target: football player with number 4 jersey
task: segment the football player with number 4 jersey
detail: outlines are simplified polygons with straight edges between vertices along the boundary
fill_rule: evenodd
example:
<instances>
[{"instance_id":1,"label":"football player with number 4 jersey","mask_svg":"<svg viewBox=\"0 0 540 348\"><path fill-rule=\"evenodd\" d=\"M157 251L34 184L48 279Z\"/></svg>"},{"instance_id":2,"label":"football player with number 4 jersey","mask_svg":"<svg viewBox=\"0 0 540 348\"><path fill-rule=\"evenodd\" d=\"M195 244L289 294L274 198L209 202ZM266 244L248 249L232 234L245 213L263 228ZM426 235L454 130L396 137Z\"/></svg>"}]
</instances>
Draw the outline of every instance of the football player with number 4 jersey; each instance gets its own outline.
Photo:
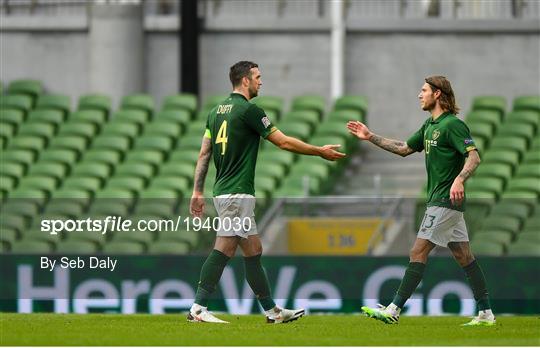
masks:
<instances>
[{"instance_id":1,"label":"football player with number 4 jersey","mask_svg":"<svg viewBox=\"0 0 540 348\"><path fill-rule=\"evenodd\" d=\"M193 322L226 323L210 313L207 308L209 296L214 290L229 259L234 256L239 245L243 253L246 279L263 309L268 323L285 323L296 320L304 315L304 309L290 310L277 306L272 298L267 277L261 264L262 245L258 235L254 215L255 201L254 178L260 139L265 139L282 149L300 154L318 156L331 161L343 158L344 154L337 151L338 145L313 146L291 137L287 136L274 126L261 108L249 101L256 96L262 84L260 71L257 64L247 61L241 61L231 66L229 76L234 90L229 97L211 110L208 116L205 133L202 139L201 149L195 172L193 195L190 204L190 213L197 218L204 214L204 200L203 193L205 177L212 157L217 171L215 184L213 190L213 199L220 221L214 247L202 267L194 304L188 314L188 321ZM242 221L238 227L237 221Z\"/></svg>"}]
</instances>

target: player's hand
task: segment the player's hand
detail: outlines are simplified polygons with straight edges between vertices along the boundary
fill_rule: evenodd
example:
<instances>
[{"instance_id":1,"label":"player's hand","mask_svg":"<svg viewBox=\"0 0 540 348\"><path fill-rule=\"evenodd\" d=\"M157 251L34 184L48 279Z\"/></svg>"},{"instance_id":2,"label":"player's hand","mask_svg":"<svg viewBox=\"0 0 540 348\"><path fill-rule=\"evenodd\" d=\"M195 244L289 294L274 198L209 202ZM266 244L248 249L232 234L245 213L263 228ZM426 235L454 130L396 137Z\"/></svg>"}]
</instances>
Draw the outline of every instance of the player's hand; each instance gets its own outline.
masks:
<instances>
[{"instance_id":1,"label":"player's hand","mask_svg":"<svg viewBox=\"0 0 540 348\"><path fill-rule=\"evenodd\" d=\"M325 145L321 147L321 152L320 156L325 159L330 161L334 161L342 158L346 156L345 154L340 152L336 151L341 145Z\"/></svg>"},{"instance_id":2,"label":"player's hand","mask_svg":"<svg viewBox=\"0 0 540 348\"><path fill-rule=\"evenodd\" d=\"M190 213L195 217L197 217L202 218L203 216L205 203L204 198L202 193L198 193L194 192L191 198L190 205Z\"/></svg>"},{"instance_id":3,"label":"player's hand","mask_svg":"<svg viewBox=\"0 0 540 348\"><path fill-rule=\"evenodd\" d=\"M347 124L347 128L351 134L355 135L357 137L362 140L369 140L372 135L372 133L366 125L361 122L357 121L349 121Z\"/></svg>"},{"instance_id":4,"label":"player's hand","mask_svg":"<svg viewBox=\"0 0 540 348\"><path fill-rule=\"evenodd\" d=\"M460 178L456 178L453 183L450 190L450 199L452 203L452 205L457 206L461 206L462 203L464 198L464 187L463 182Z\"/></svg>"}]
</instances>

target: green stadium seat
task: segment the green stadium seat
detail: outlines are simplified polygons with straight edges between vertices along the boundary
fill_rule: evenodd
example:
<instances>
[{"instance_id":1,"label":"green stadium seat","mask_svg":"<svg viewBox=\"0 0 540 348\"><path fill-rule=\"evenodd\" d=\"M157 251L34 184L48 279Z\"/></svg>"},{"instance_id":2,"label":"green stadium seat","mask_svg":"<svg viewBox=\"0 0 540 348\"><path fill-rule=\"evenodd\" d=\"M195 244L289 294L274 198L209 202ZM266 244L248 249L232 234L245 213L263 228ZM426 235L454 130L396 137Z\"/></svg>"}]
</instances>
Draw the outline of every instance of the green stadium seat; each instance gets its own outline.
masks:
<instances>
[{"instance_id":1,"label":"green stadium seat","mask_svg":"<svg viewBox=\"0 0 540 348\"><path fill-rule=\"evenodd\" d=\"M166 254L179 255L183 255L188 253L190 248L188 243L184 243L171 241L164 241L162 242L156 242L150 245L148 252L150 254Z\"/></svg>"},{"instance_id":2,"label":"green stadium seat","mask_svg":"<svg viewBox=\"0 0 540 348\"><path fill-rule=\"evenodd\" d=\"M26 241L17 241L11 245L11 253L18 254L47 254L51 252L52 248L50 244L46 242L40 241L28 240Z\"/></svg>"},{"instance_id":3,"label":"green stadium seat","mask_svg":"<svg viewBox=\"0 0 540 348\"><path fill-rule=\"evenodd\" d=\"M498 150L512 150L518 152L521 159L527 150L527 140L521 137L511 136L496 136L492 141L489 151Z\"/></svg>"},{"instance_id":4,"label":"green stadium seat","mask_svg":"<svg viewBox=\"0 0 540 348\"><path fill-rule=\"evenodd\" d=\"M536 95L534 95L529 96L521 96L514 99L513 104L513 110L517 111L520 110L530 110L538 112L540 112L540 96Z\"/></svg>"},{"instance_id":5,"label":"green stadium seat","mask_svg":"<svg viewBox=\"0 0 540 348\"><path fill-rule=\"evenodd\" d=\"M24 136L20 135L13 138L9 143L8 150L20 149L32 151L35 158L39 152L46 146L46 140L42 138L33 136L34 135L28 135Z\"/></svg>"},{"instance_id":6,"label":"green stadium seat","mask_svg":"<svg viewBox=\"0 0 540 348\"><path fill-rule=\"evenodd\" d=\"M540 244L536 243L531 243L526 241L524 242L517 242L510 245L509 244L508 253L509 256L536 256L536 257L540 256Z\"/></svg>"},{"instance_id":7,"label":"green stadium seat","mask_svg":"<svg viewBox=\"0 0 540 348\"><path fill-rule=\"evenodd\" d=\"M197 248L201 236L201 232L196 232L192 230L189 231L185 230L180 230L176 231L163 231L159 233L158 238L158 242L177 241L183 243L188 243L191 249Z\"/></svg>"},{"instance_id":8,"label":"green stadium seat","mask_svg":"<svg viewBox=\"0 0 540 348\"><path fill-rule=\"evenodd\" d=\"M540 111L538 112L526 110L520 111L513 111L509 113L506 118L506 122L510 124L517 123L523 123L531 125L537 130L540 124Z\"/></svg>"},{"instance_id":9,"label":"green stadium seat","mask_svg":"<svg viewBox=\"0 0 540 348\"><path fill-rule=\"evenodd\" d=\"M83 122L75 121L75 122L71 121L66 123L61 126L59 130L58 135L65 136L73 136L82 137L88 140L88 141L94 138L98 131L98 126L92 123Z\"/></svg>"},{"instance_id":10,"label":"green stadium seat","mask_svg":"<svg viewBox=\"0 0 540 348\"><path fill-rule=\"evenodd\" d=\"M49 109L38 109L36 110L30 111L27 117L26 122L42 122L49 123L55 126L55 130L62 123L66 120L66 116L62 111Z\"/></svg>"},{"instance_id":11,"label":"green stadium seat","mask_svg":"<svg viewBox=\"0 0 540 348\"><path fill-rule=\"evenodd\" d=\"M538 197L536 193L529 190L513 189L508 189L502 194L501 199L506 200L512 200L516 202L519 202L530 205L532 207L536 206Z\"/></svg>"},{"instance_id":12,"label":"green stadium seat","mask_svg":"<svg viewBox=\"0 0 540 348\"><path fill-rule=\"evenodd\" d=\"M327 120L320 125L315 134L317 136L333 136L344 137L356 143L358 141L354 138L349 136L349 132L346 127L346 124L340 121Z\"/></svg>"},{"instance_id":13,"label":"green stadium seat","mask_svg":"<svg viewBox=\"0 0 540 348\"><path fill-rule=\"evenodd\" d=\"M93 195L88 191L82 189L72 188L65 188L63 185L62 187L53 192L51 196L51 201L49 201L49 205L50 204L56 201L64 201L68 200L69 204L77 205L83 207L87 207Z\"/></svg>"},{"instance_id":14,"label":"green stadium seat","mask_svg":"<svg viewBox=\"0 0 540 348\"><path fill-rule=\"evenodd\" d=\"M497 111L500 115L500 121L503 118L506 111L506 101L504 97L500 96L478 96L474 98L472 104L472 110L492 110Z\"/></svg>"},{"instance_id":15,"label":"green stadium seat","mask_svg":"<svg viewBox=\"0 0 540 348\"><path fill-rule=\"evenodd\" d=\"M39 95L43 93L43 87L41 81L37 80L27 79L21 79L15 80L10 82L7 89L7 94L23 94L31 96L35 100Z\"/></svg>"},{"instance_id":16,"label":"green stadium seat","mask_svg":"<svg viewBox=\"0 0 540 348\"><path fill-rule=\"evenodd\" d=\"M94 248L101 246L106 242L107 238L107 234L102 234L101 232L89 230L82 231L75 231L67 234L66 239L63 243L70 242L68 243L77 242L82 242L94 244Z\"/></svg>"},{"instance_id":17,"label":"green stadium seat","mask_svg":"<svg viewBox=\"0 0 540 348\"><path fill-rule=\"evenodd\" d=\"M18 127L25 119L25 115L23 111L15 109L0 109L0 122L12 124L13 126Z\"/></svg>"},{"instance_id":18,"label":"green stadium seat","mask_svg":"<svg viewBox=\"0 0 540 348\"><path fill-rule=\"evenodd\" d=\"M119 241L117 242L111 242L104 244L102 252L105 254L135 254L133 255L141 254L145 252L145 246L141 243L137 242L123 241Z\"/></svg>"},{"instance_id":19,"label":"green stadium seat","mask_svg":"<svg viewBox=\"0 0 540 348\"><path fill-rule=\"evenodd\" d=\"M255 172L255 180L260 177L264 176L268 176L278 181L279 182L285 177L286 171L285 167L283 165L270 162L261 162L257 164Z\"/></svg>"},{"instance_id":20,"label":"green stadium seat","mask_svg":"<svg viewBox=\"0 0 540 348\"><path fill-rule=\"evenodd\" d=\"M284 124L279 126L279 128L285 135L293 137L305 141L311 136L311 129L310 125L303 122L285 122Z\"/></svg>"},{"instance_id":21,"label":"green stadium seat","mask_svg":"<svg viewBox=\"0 0 540 348\"><path fill-rule=\"evenodd\" d=\"M44 212L46 215L59 214L69 217L70 219L77 218L83 216L85 209L88 204L88 202L85 203L79 200L75 201L74 199L51 199L45 207Z\"/></svg>"},{"instance_id":22,"label":"green stadium seat","mask_svg":"<svg viewBox=\"0 0 540 348\"><path fill-rule=\"evenodd\" d=\"M485 240L477 241L472 240L471 245L471 250L474 255L497 256L502 256L504 253L504 248L502 244L494 242L484 241Z\"/></svg>"},{"instance_id":23,"label":"green stadium seat","mask_svg":"<svg viewBox=\"0 0 540 348\"><path fill-rule=\"evenodd\" d=\"M322 120L326 107L324 98L320 96L316 95L305 95L301 96L293 97L292 101L291 110L295 111L298 110L309 110L316 111L319 116L319 120Z\"/></svg>"},{"instance_id":24,"label":"green stadium seat","mask_svg":"<svg viewBox=\"0 0 540 348\"><path fill-rule=\"evenodd\" d=\"M127 190L115 189L107 189L109 190L98 191L96 194L96 199L88 209L88 216L111 216L124 217L128 216L131 207L135 199L134 194ZM122 193L125 197L119 197Z\"/></svg>"},{"instance_id":25,"label":"green stadium seat","mask_svg":"<svg viewBox=\"0 0 540 348\"><path fill-rule=\"evenodd\" d=\"M519 235L518 233L518 237L517 241L521 244L529 243L539 245L540 243L540 229L537 229L539 230L528 232L523 231Z\"/></svg>"},{"instance_id":26,"label":"green stadium seat","mask_svg":"<svg viewBox=\"0 0 540 348\"><path fill-rule=\"evenodd\" d=\"M150 120L150 116L146 112L142 110L132 109L124 109L116 112L112 115L111 121L126 123L134 123L140 126L144 125L144 124Z\"/></svg>"},{"instance_id":27,"label":"green stadium seat","mask_svg":"<svg viewBox=\"0 0 540 348\"><path fill-rule=\"evenodd\" d=\"M199 155L199 150L195 149L191 149L193 150L176 150L170 153L169 161L172 162L193 163L193 164L197 163Z\"/></svg>"},{"instance_id":28,"label":"green stadium seat","mask_svg":"<svg viewBox=\"0 0 540 348\"><path fill-rule=\"evenodd\" d=\"M305 123L309 124L311 133L316 129L320 122L318 113L316 111L306 110L298 110L296 111L291 111L287 113L283 116L283 122L277 127L281 129L279 126L288 124L289 122L293 123L298 122Z\"/></svg>"},{"instance_id":29,"label":"green stadium seat","mask_svg":"<svg viewBox=\"0 0 540 348\"><path fill-rule=\"evenodd\" d=\"M143 110L148 116L147 120L151 117L154 111L155 105L153 97L147 94L136 94L132 95L124 96L121 101L121 110Z\"/></svg>"},{"instance_id":30,"label":"green stadium seat","mask_svg":"<svg viewBox=\"0 0 540 348\"><path fill-rule=\"evenodd\" d=\"M265 191L268 193L272 193L277 187L277 180L271 177L261 177L256 179L254 184L255 188L255 190L260 191Z\"/></svg>"},{"instance_id":31,"label":"green stadium seat","mask_svg":"<svg viewBox=\"0 0 540 348\"><path fill-rule=\"evenodd\" d=\"M495 205L493 207L490 212L490 216L509 216L517 218L522 222L530 215L531 211L531 207L527 204L521 202L508 199L502 199Z\"/></svg>"},{"instance_id":32,"label":"green stadium seat","mask_svg":"<svg viewBox=\"0 0 540 348\"><path fill-rule=\"evenodd\" d=\"M0 231L0 241L4 242L8 242L10 244L14 243L18 238L18 233L15 229L7 228L2 228Z\"/></svg>"},{"instance_id":33,"label":"green stadium seat","mask_svg":"<svg viewBox=\"0 0 540 348\"><path fill-rule=\"evenodd\" d=\"M55 252L59 254L70 254L74 255L85 254L95 254L98 250L96 244L88 241L80 240L74 240L68 239L70 240L63 241L57 244L56 247ZM81 232L72 232L69 234L77 234ZM95 234L99 234L98 232L94 232Z\"/></svg>"},{"instance_id":34,"label":"green stadium seat","mask_svg":"<svg viewBox=\"0 0 540 348\"><path fill-rule=\"evenodd\" d=\"M18 186L20 188L28 188L41 190L45 191L50 194L58 185L58 180L52 177L41 175L35 175L33 176L26 176L21 179Z\"/></svg>"},{"instance_id":35,"label":"green stadium seat","mask_svg":"<svg viewBox=\"0 0 540 348\"><path fill-rule=\"evenodd\" d=\"M32 108L32 97L25 95L2 95L0 98L0 109L14 109L18 110L22 112L26 115Z\"/></svg>"},{"instance_id":36,"label":"green stadium seat","mask_svg":"<svg viewBox=\"0 0 540 348\"><path fill-rule=\"evenodd\" d=\"M206 117L205 119L201 119L195 120L190 123L186 132L185 136L196 135L202 138L205 132L206 126L206 121L207 123Z\"/></svg>"},{"instance_id":37,"label":"green stadium seat","mask_svg":"<svg viewBox=\"0 0 540 348\"><path fill-rule=\"evenodd\" d=\"M180 124L184 129L191 122L192 116L188 111L184 110L163 110L156 113L154 120L156 121L161 120L173 122Z\"/></svg>"},{"instance_id":38,"label":"green stadium seat","mask_svg":"<svg viewBox=\"0 0 540 348\"><path fill-rule=\"evenodd\" d=\"M479 177L473 177L466 182L466 191L486 192L495 194L499 197L502 192L504 187L504 180L500 178L492 177L485 178Z\"/></svg>"},{"instance_id":39,"label":"green stadium seat","mask_svg":"<svg viewBox=\"0 0 540 348\"><path fill-rule=\"evenodd\" d=\"M69 122L91 123L95 125L100 129L102 124L106 122L107 118L106 114L103 113L97 110L88 109L85 109L73 112L69 115Z\"/></svg>"},{"instance_id":40,"label":"green stadium seat","mask_svg":"<svg viewBox=\"0 0 540 348\"><path fill-rule=\"evenodd\" d=\"M140 199L134 209L134 214L140 216L153 216L158 217L161 219L171 219L174 215L177 204L176 200L178 196L173 190L161 189L150 189L141 193Z\"/></svg>"},{"instance_id":41,"label":"green stadium seat","mask_svg":"<svg viewBox=\"0 0 540 348\"><path fill-rule=\"evenodd\" d=\"M150 188L140 193L140 198L143 199L176 199L180 198L180 194L176 191L172 189L160 188Z\"/></svg>"},{"instance_id":42,"label":"green stadium seat","mask_svg":"<svg viewBox=\"0 0 540 348\"><path fill-rule=\"evenodd\" d=\"M125 163L141 163L151 164L157 167L163 163L165 157L163 153L159 151L153 150L138 150L134 149L126 154Z\"/></svg>"},{"instance_id":43,"label":"green stadium seat","mask_svg":"<svg viewBox=\"0 0 540 348\"><path fill-rule=\"evenodd\" d=\"M122 163L116 167L115 172L115 177L136 177L144 179L146 181L150 179L155 173L154 167L150 164L144 163Z\"/></svg>"},{"instance_id":44,"label":"green stadium seat","mask_svg":"<svg viewBox=\"0 0 540 348\"><path fill-rule=\"evenodd\" d=\"M494 132L494 128L492 124L487 123L483 122L472 122L468 124L469 130L470 128L471 135L475 141L479 139L477 138L481 138L486 142L484 143L489 144L490 141L493 136Z\"/></svg>"},{"instance_id":45,"label":"green stadium seat","mask_svg":"<svg viewBox=\"0 0 540 348\"><path fill-rule=\"evenodd\" d=\"M540 165L537 163L524 163L519 166L517 170L516 177L522 178L533 178L540 179Z\"/></svg>"},{"instance_id":46,"label":"green stadium seat","mask_svg":"<svg viewBox=\"0 0 540 348\"><path fill-rule=\"evenodd\" d=\"M108 115L111 109L112 102L110 97L106 95L96 94L88 94L80 97L78 103L78 110L99 111L104 118L105 119Z\"/></svg>"},{"instance_id":47,"label":"green stadium seat","mask_svg":"<svg viewBox=\"0 0 540 348\"><path fill-rule=\"evenodd\" d=\"M165 97L162 103L162 110L170 110L183 109L189 112L190 115L194 115L197 109L197 96L193 94L187 93L181 93L183 94L170 95Z\"/></svg>"},{"instance_id":48,"label":"green stadium seat","mask_svg":"<svg viewBox=\"0 0 540 348\"><path fill-rule=\"evenodd\" d=\"M263 163L273 163L281 165L285 168L288 173L289 168L295 161L295 154L278 148L274 149L273 148L269 148L259 153L258 164Z\"/></svg>"},{"instance_id":49,"label":"green stadium seat","mask_svg":"<svg viewBox=\"0 0 540 348\"><path fill-rule=\"evenodd\" d=\"M519 191L527 191L536 194L540 198L540 182L537 178L521 177L519 178L513 178L509 183L507 189L508 191L512 191L516 190Z\"/></svg>"},{"instance_id":50,"label":"green stadium seat","mask_svg":"<svg viewBox=\"0 0 540 348\"><path fill-rule=\"evenodd\" d=\"M193 121L194 122L206 122L206 121L208 118L209 112L212 110L210 109L201 109L196 113L195 118Z\"/></svg>"},{"instance_id":51,"label":"green stadium seat","mask_svg":"<svg viewBox=\"0 0 540 348\"><path fill-rule=\"evenodd\" d=\"M41 162L52 162L61 163L69 167L73 166L76 162L78 158L76 151L67 149L46 149L40 153L39 160Z\"/></svg>"},{"instance_id":52,"label":"green stadium seat","mask_svg":"<svg viewBox=\"0 0 540 348\"><path fill-rule=\"evenodd\" d=\"M2 213L7 214L11 214L23 217L29 221L30 220L38 215L40 211L40 207L31 201L19 200L8 200L6 203L2 204Z\"/></svg>"},{"instance_id":53,"label":"green stadium seat","mask_svg":"<svg viewBox=\"0 0 540 348\"><path fill-rule=\"evenodd\" d=\"M109 135L105 134L103 135L98 135L92 142L91 147L92 149L111 150L120 152L124 153L130 149L131 145L130 139L124 136L124 137L117 135Z\"/></svg>"},{"instance_id":54,"label":"green stadium seat","mask_svg":"<svg viewBox=\"0 0 540 348\"><path fill-rule=\"evenodd\" d=\"M105 188L108 189L124 189L129 190L136 193L144 189L146 184L145 179L138 177L111 177L107 182Z\"/></svg>"},{"instance_id":55,"label":"green stadium seat","mask_svg":"<svg viewBox=\"0 0 540 348\"><path fill-rule=\"evenodd\" d=\"M513 234L506 231L488 230L490 231L480 231L474 234L474 242L484 242L497 243L501 244L505 247L511 243L513 238Z\"/></svg>"},{"instance_id":56,"label":"green stadium seat","mask_svg":"<svg viewBox=\"0 0 540 348\"><path fill-rule=\"evenodd\" d=\"M282 117L284 106L284 102L283 98L276 96L259 96L251 100L252 103L254 103L261 108L266 112L273 112L277 117L272 121L277 121L282 119Z\"/></svg>"},{"instance_id":57,"label":"green stadium seat","mask_svg":"<svg viewBox=\"0 0 540 348\"><path fill-rule=\"evenodd\" d=\"M115 119L110 122L103 125L102 131L100 135L104 135L113 136L117 135L128 138L132 140L140 133L141 126L136 123L132 123L121 120L117 120Z\"/></svg>"},{"instance_id":58,"label":"green stadium seat","mask_svg":"<svg viewBox=\"0 0 540 348\"><path fill-rule=\"evenodd\" d=\"M191 189L190 183L191 183L190 179L183 176L156 176L152 181L148 187L152 189L162 188L175 190L177 193L185 192Z\"/></svg>"},{"instance_id":59,"label":"green stadium seat","mask_svg":"<svg viewBox=\"0 0 540 348\"><path fill-rule=\"evenodd\" d=\"M92 177L100 179L102 181L106 180L111 174L112 171L110 166L104 163L95 162L91 162L83 161L85 162L80 162L76 164L72 170L72 176L87 177Z\"/></svg>"},{"instance_id":60,"label":"green stadium seat","mask_svg":"<svg viewBox=\"0 0 540 348\"><path fill-rule=\"evenodd\" d=\"M19 128L17 136L30 136L39 137L47 143L53 136L55 132L55 128L52 124L41 122L27 122L22 124Z\"/></svg>"},{"instance_id":61,"label":"green stadium seat","mask_svg":"<svg viewBox=\"0 0 540 348\"><path fill-rule=\"evenodd\" d=\"M290 191L293 192L304 192L306 181L309 185L309 195L316 195L320 194L321 190L321 184L320 180L316 177L308 175L305 173L292 173L284 180L284 181L280 189L286 192Z\"/></svg>"},{"instance_id":62,"label":"green stadium seat","mask_svg":"<svg viewBox=\"0 0 540 348\"><path fill-rule=\"evenodd\" d=\"M536 151L532 150L528 152L525 155L523 162L526 164L530 163L535 164L540 164L540 151Z\"/></svg>"},{"instance_id":63,"label":"green stadium seat","mask_svg":"<svg viewBox=\"0 0 540 348\"><path fill-rule=\"evenodd\" d=\"M181 176L187 178L191 181L195 172L195 164L187 163L181 163L169 162L162 165L159 172L160 175L169 175Z\"/></svg>"},{"instance_id":64,"label":"green stadium seat","mask_svg":"<svg viewBox=\"0 0 540 348\"><path fill-rule=\"evenodd\" d=\"M30 150L20 149L13 150L9 149L0 153L1 157L0 158L1 159L0 164L2 163L11 162L23 164L25 168L33 163L37 157L34 151Z\"/></svg>"},{"instance_id":65,"label":"green stadium seat","mask_svg":"<svg viewBox=\"0 0 540 348\"><path fill-rule=\"evenodd\" d=\"M148 135L144 135L136 139L133 149L138 150L150 150L159 151L165 154L171 150L173 146L173 142L172 138L166 137L159 135L152 134Z\"/></svg>"},{"instance_id":66,"label":"green stadium seat","mask_svg":"<svg viewBox=\"0 0 540 348\"><path fill-rule=\"evenodd\" d=\"M513 136L522 138L527 139L527 143L531 143L533 137L535 133L535 126L530 124L522 123L517 123L505 122L501 127L496 136Z\"/></svg>"},{"instance_id":67,"label":"green stadium seat","mask_svg":"<svg viewBox=\"0 0 540 348\"><path fill-rule=\"evenodd\" d=\"M79 156L85 151L88 145L88 140L83 137L70 135L69 136L65 135L59 135L52 138L49 147L51 149L64 149L69 150L76 151Z\"/></svg>"},{"instance_id":68,"label":"green stadium seat","mask_svg":"<svg viewBox=\"0 0 540 348\"><path fill-rule=\"evenodd\" d=\"M85 152L83 158L83 162L99 162L107 164L113 167L117 165L121 161L122 157L120 151L113 150L107 149L103 149L97 148L99 149L91 149Z\"/></svg>"},{"instance_id":69,"label":"green stadium seat","mask_svg":"<svg viewBox=\"0 0 540 348\"><path fill-rule=\"evenodd\" d=\"M46 201L48 197L47 193L45 191L37 189L33 189L17 187L17 188L11 191L8 195L9 199L19 199L34 203L37 206L41 207Z\"/></svg>"},{"instance_id":70,"label":"green stadium seat","mask_svg":"<svg viewBox=\"0 0 540 348\"><path fill-rule=\"evenodd\" d=\"M75 176L69 177L64 180L62 185L62 189L75 189L82 190L93 193L99 190L103 186L101 178L88 176Z\"/></svg>"},{"instance_id":71,"label":"green stadium seat","mask_svg":"<svg viewBox=\"0 0 540 348\"><path fill-rule=\"evenodd\" d=\"M16 186L18 179L14 177L10 176L8 176L2 173L1 175L0 173L0 190L4 192L6 194L10 191Z\"/></svg>"},{"instance_id":72,"label":"green stadium seat","mask_svg":"<svg viewBox=\"0 0 540 348\"><path fill-rule=\"evenodd\" d=\"M0 125L0 135L6 138L7 139L9 139L15 134L16 130L17 127L14 125L10 123L1 122Z\"/></svg>"},{"instance_id":73,"label":"green stadium seat","mask_svg":"<svg viewBox=\"0 0 540 348\"><path fill-rule=\"evenodd\" d=\"M209 96L205 101L203 105L202 109L206 114L213 108L225 100L230 96L228 95L212 95L214 96Z\"/></svg>"},{"instance_id":74,"label":"green stadium seat","mask_svg":"<svg viewBox=\"0 0 540 348\"><path fill-rule=\"evenodd\" d=\"M126 232L114 232L112 236L112 241L114 243L123 241L128 242L132 242L139 243L145 245L151 243L155 240L155 233L148 231L130 231Z\"/></svg>"},{"instance_id":75,"label":"green stadium seat","mask_svg":"<svg viewBox=\"0 0 540 348\"><path fill-rule=\"evenodd\" d=\"M367 113L368 104L366 96L361 96L347 95L338 98L334 104L334 110L354 110L360 112L364 117Z\"/></svg>"},{"instance_id":76,"label":"green stadium seat","mask_svg":"<svg viewBox=\"0 0 540 348\"><path fill-rule=\"evenodd\" d=\"M340 109L338 110L334 110L328 113L325 120L329 121L338 122L342 122L346 126L347 121L358 121L365 122L365 118L361 112L357 110L347 109Z\"/></svg>"},{"instance_id":77,"label":"green stadium seat","mask_svg":"<svg viewBox=\"0 0 540 348\"><path fill-rule=\"evenodd\" d=\"M506 231L511 233L515 235L518 233L521 227L521 223L519 218L507 215L505 216L498 216L500 215L492 216L491 215L483 221L482 230L488 231L492 230L501 231Z\"/></svg>"},{"instance_id":78,"label":"green stadium seat","mask_svg":"<svg viewBox=\"0 0 540 348\"><path fill-rule=\"evenodd\" d=\"M475 173L475 177L481 178L488 177L493 177L503 179L506 184L512 176L513 167L509 164L501 163L482 163L478 168Z\"/></svg>"},{"instance_id":79,"label":"green stadium seat","mask_svg":"<svg viewBox=\"0 0 540 348\"><path fill-rule=\"evenodd\" d=\"M479 123L485 123L491 125L494 129L498 128L502 120L501 116L498 112L491 110L473 110L467 114L465 120L466 124Z\"/></svg>"},{"instance_id":80,"label":"green stadium seat","mask_svg":"<svg viewBox=\"0 0 540 348\"><path fill-rule=\"evenodd\" d=\"M170 138L174 141L183 133L182 126L173 121L159 120L154 120L153 122L146 125L144 129L144 134L145 136L149 135L153 135L166 136Z\"/></svg>"},{"instance_id":81,"label":"green stadium seat","mask_svg":"<svg viewBox=\"0 0 540 348\"><path fill-rule=\"evenodd\" d=\"M49 95L40 95L37 100L35 109L48 109L59 110L63 112L64 116L66 116L70 113L71 103L69 96L66 95L52 94Z\"/></svg>"},{"instance_id":82,"label":"green stadium seat","mask_svg":"<svg viewBox=\"0 0 540 348\"><path fill-rule=\"evenodd\" d=\"M513 170L518 166L520 160L519 153L515 151L511 150L496 150L492 151L487 151L482 158L482 163L480 167L486 164L497 163L501 163L508 164L512 166Z\"/></svg>"},{"instance_id":83,"label":"green stadium seat","mask_svg":"<svg viewBox=\"0 0 540 348\"><path fill-rule=\"evenodd\" d=\"M177 149L182 149L182 151L189 150L200 150L203 138L203 133L199 133L201 134L186 135L179 139L178 143L177 144Z\"/></svg>"},{"instance_id":84,"label":"green stadium seat","mask_svg":"<svg viewBox=\"0 0 540 348\"><path fill-rule=\"evenodd\" d=\"M40 161L31 166L28 172L28 175L36 176L46 176L54 178L57 180L61 180L66 176L67 172L67 168L64 164L53 162Z\"/></svg>"}]
</instances>

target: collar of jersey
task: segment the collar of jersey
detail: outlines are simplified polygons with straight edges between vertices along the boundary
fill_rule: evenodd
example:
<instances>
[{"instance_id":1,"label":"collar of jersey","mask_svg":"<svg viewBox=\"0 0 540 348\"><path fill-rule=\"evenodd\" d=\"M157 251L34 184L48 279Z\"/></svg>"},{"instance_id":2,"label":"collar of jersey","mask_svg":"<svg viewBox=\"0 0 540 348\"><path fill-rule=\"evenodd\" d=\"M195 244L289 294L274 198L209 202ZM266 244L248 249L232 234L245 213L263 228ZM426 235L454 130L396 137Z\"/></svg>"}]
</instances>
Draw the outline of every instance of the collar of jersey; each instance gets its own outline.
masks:
<instances>
[{"instance_id":1,"label":"collar of jersey","mask_svg":"<svg viewBox=\"0 0 540 348\"><path fill-rule=\"evenodd\" d=\"M435 124L439 123L442 119L452 114L449 112L445 112L439 116L436 120L431 119L430 122L431 124Z\"/></svg>"},{"instance_id":2,"label":"collar of jersey","mask_svg":"<svg viewBox=\"0 0 540 348\"><path fill-rule=\"evenodd\" d=\"M230 98L231 97L237 96L242 98L247 101L248 101L246 97L243 95L239 93L233 92L230 94Z\"/></svg>"}]
</instances>

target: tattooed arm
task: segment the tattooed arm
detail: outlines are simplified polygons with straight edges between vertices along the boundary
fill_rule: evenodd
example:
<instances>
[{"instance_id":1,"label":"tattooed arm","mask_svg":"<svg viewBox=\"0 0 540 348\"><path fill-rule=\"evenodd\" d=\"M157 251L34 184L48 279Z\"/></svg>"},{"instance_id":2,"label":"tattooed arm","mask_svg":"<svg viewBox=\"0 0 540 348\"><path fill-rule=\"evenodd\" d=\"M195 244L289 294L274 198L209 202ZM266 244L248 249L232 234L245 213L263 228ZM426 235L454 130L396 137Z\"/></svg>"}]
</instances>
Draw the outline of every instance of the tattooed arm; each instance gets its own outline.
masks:
<instances>
[{"instance_id":1,"label":"tattooed arm","mask_svg":"<svg viewBox=\"0 0 540 348\"><path fill-rule=\"evenodd\" d=\"M211 156L212 155L211 138L203 137L201 148L195 171L193 192L190 204L190 210L191 214L198 217L202 217L204 210L204 198L203 196L205 179L209 168Z\"/></svg>"},{"instance_id":2,"label":"tattooed arm","mask_svg":"<svg viewBox=\"0 0 540 348\"><path fill-rule=\"evenodd\" d=\"M362 123L358 121L348 121L347 127L350 133L354 135L363 140L367 140L379 147L387 151L394 153L403 157L405 157L415 152L415 151L408 146L406 142L384 138L384 137L377 135L370 131L367 126Z\"/></svg>"},{"instance_id":3,"label":"tattooed arm","mask_svg":"<svg viewBox=\"0 0 540 348\"><path fill-rule=\"evenodd\" d=\"M468 152L468 156L465 161L462 171L460 173L455 179L450 190L450 198L453 205L461 205L464 197L464 183L474 172L477 167L481 161L478 152L475 150Z\"/></svg>"}]
</instances>

